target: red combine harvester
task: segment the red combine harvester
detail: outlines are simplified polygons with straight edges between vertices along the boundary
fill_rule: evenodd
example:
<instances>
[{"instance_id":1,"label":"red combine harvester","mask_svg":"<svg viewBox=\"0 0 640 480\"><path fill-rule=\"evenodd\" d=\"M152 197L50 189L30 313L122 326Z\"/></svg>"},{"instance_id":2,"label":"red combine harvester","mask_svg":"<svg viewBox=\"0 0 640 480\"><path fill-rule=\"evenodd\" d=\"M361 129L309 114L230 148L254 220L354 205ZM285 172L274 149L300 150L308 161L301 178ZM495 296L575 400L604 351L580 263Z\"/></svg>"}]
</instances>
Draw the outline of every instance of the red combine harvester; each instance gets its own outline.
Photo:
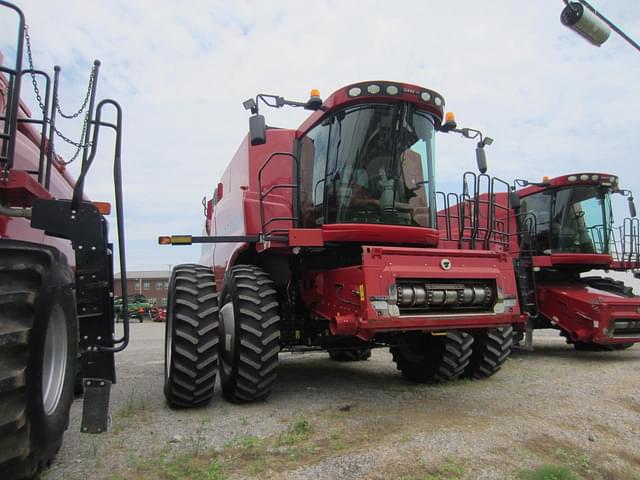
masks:
<instances>
[{"instance_id":1,"label":"red combine harvester","mask_svg":"<svg viewBox=\"0 0 640 480\"><path fill-rule=\"evenodd\" d=\"M273 389L280 351L327 350L335 360L365 360L373 347L389 346L395 363L405 377L418 382L441 382L461 376L486 377L496 372L508 356L512 343L512 324L521 320L513 263L506 244L493 242L472 248L438 247L439 233L436 226L435 133L456 131L470 138L480 133L469 129L458 130L451 119L443 123L443 96L421 86L375 80L342 87L323 102L314 90L308 102L293 102L277 96L260 95L243 103L251 111L250 130L206 205L206 236L177 235L160 238L160 244L204 244L200 263L175 266L171 276L166 331L165 396L170 406L191 407L211 401L218 369L224 396L233 403L265 399ZM315 111L298 129L267 128L257 108L260 101L272 107L295 106ZM480 164L490 139L481 139L477 152Z\"/></svg>"},{"instance_id":2,"label":"red combine harvester","mask_svg":"<svg viewBox=\"0 0 640 480\"><path fill-rule=\"evenodd\" d=\"M81 431L99 433L107 430L110 387L115 381L114 353L123 349L128 341L128 325L125 319L125 335L114 339L112 247L107 238L107 223L99 208L83 196L83 183L95 157L100 127L114 128L116 139L114 171L121 271L125 272L120 164L121 110L114 100L95 101L99 62L95 62L85 104L86 135L78 146L78 155L82 152L82 169L77 182L66 172L64 160L54 153L54 137L60 134L55 123L58 106L59 66L55 70L52 88L50 76L42 71L22 68L25 27L24 16L16 6L0 0L1 11L18 15L16 65L9 68L0 54L0 320L0 479L31 478L50 463L60 448L75 390L85 390ZM33 80L42 116L33 116L21 99L21 84L27 75ZM117 122L111 123L101 121L101 112L107 105L116 108ZM46 85L41 91L37 86L36 78ZM27 35L27 48L31 62L30 46Z\"/></svg>"},{"instance_id":3,"label":"red combine harvester","mask_svg":"<svg viewBox=\"0 0 640 480\"><path fill-rule=\"evenodd\" d=\"M528 331L538 328L557 328L577 350L617 350L627 348L640 340L640 298L623 282L604 277L582 275L592 270L634 271L640 268L640 229L631 192L619 189L617 176L599 173L579 173L558 177L538 183L516 180L518 199L517 207L520 228L519 247L521 251L517 267L521 293L521 302L529 316ZM615 227L611 199L613 194L622 194L629 199L630 217L624 218L621 226Z\"/></svg>"}]
</instances>

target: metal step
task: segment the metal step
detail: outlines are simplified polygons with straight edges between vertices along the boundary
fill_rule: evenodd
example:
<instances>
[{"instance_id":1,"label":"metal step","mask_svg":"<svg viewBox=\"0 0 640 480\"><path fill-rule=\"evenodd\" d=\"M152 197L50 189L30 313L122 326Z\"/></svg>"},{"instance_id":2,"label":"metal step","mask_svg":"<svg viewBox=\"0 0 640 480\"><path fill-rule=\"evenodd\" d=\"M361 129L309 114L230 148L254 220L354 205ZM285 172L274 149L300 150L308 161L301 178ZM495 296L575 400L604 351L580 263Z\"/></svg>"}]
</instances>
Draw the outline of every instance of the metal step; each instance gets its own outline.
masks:
<instances>
[{"instance_id":1,"label":"metal step","mask_svg":"<svg viewBox=\"0 0 640 480\"><path fill-rule=\"evenodd\" d=\"M83 412L82 416L81 431L84 433L103 433L107 431L110 423L109 408L109 404L111 385L110 381L103 379L85 378L83 381L84 393Z\"/></svg>"}]
</instances>

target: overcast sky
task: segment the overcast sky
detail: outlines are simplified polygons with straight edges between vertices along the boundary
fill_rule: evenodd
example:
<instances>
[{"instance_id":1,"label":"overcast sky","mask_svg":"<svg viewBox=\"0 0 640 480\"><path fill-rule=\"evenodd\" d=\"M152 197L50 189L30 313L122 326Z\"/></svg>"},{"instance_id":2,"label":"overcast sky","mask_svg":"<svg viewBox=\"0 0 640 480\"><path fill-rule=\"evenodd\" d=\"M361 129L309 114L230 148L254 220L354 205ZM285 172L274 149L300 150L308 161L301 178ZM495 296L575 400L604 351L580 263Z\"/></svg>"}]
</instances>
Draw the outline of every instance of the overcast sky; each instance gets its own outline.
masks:
<instances>
[{"instance_id":1,"label":"overcast sky","mask_svg":"<svg viewBox=\"0 0 640 480\"><path fill-rule=\"evenodd\" d=\"M510 180L516 177L534 179L580 171L604 171L621 175L623 187L635 190L640 199L639 148L640 54L614 34L601 48L595 48L559 23L562 0L352 1L250 1L28 0L20 2L30 27L36 68L50 70L55 63L62 66L61 102L63 110L72 111L81 104L93 58L102 60L98 97L118 99L124 109L124 145L123 149L128 269L162 270L179 263L199 260L199 247L158 247L158 234L200 234L203 223L201 198L210 197L216 182L248 129L248 116L240 103L258 93L270 93L305 101L311 88L319 88L324 97L348 83L373 79L404 81L434 89L444 95L447 109L456 112L459 125L478 128L496 140L488 149L489 173ZM438 137L437 178L439 189L459 189L462 171L475 168L474 143L459 137L443 134ZM633 0L591 0L592 4L636 39L640 41L640 2ZM94 171L86 186L94 200L111 199L110 135L105 135ZM296 128L307 115L303 110L264 110L268 124ZM5 53L14 42L11 16L3 11L0 21L0 46ZM67 136L79 137L79 124L59 124ZM58 142L58 151L70 152Z\"/></svg>"}]
</instances>

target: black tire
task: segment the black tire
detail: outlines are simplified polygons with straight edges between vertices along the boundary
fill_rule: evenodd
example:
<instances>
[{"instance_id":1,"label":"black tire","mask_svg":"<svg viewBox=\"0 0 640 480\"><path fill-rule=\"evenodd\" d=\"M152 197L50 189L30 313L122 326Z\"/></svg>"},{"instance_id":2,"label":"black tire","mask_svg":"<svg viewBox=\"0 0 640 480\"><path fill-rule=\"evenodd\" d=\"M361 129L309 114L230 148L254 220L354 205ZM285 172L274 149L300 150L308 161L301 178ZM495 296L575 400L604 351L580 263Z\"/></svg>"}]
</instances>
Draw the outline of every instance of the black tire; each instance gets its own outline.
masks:
<instances>
[{"instance_id":1,"label":"black tire","mask_svg":"<svg viewBox=\"0 0 640 480\"><path fill-rule=\"evenodd\" d=\"M469 364L465 369L464 376L477 379L487 378L493 375L499 370L510 355L513 344L514 329L510 326L487 330L489 331L480 334L474 335L473 352Z\"/></svg>"},{"instance_id":2,"label":"black tire","mask_svg":"<svg viewBox=\"0 0 640 480\"><path fill-rule=\"evenodd\" d=\"M221 326L220 359L220 376L222 391L226 399L235 403L240 403L264 400L269 396L277 376L278 356L280 349L280 322L278 298L273 282L267 273L258 267L250 265L237 265L227 271L221 297L220 322Z\"/></svg>"},{"instance_id":3,"label":"black tire","mask_svg":"<svg viewBox=\"0 0 640 480\"><path fill-rule=\"evenodd\" d=\"M630 348L634 346L636 344L634 343L622 343L620 344L613 344L612 346L614 350L625 350Z\"/></svg>"},{"instance_id":4,"label":"black tire","mask_svg":"<svg viewBox=\"0 0 640 480\"><path fill-rule=\"evenodd\" d=\"M370 348L352 348L354 349L340 350L328 350L330 360L345 362L366 361L371 357L372 353Z\"/></svg>"},{"instance_id":5,"label":"black tire","mask_svg":"<svg viewBox=\"0 0 640 480\"><path fill-rule=\"evenodd\" d=\"M78 329L73 275L65 257L56 249L26 242L1 241L0 246L0 479L29 479L37 475L40 470L50 465L60 448L64 431L68 427L70 407L74 397L74 384L76 376L78 344Z\"/></svg>"},{"instance_id":6,"label":"black tire","mask_svg":"<svg viewBox=\"0 0 640 480\"><path fill-rule=\"evenodd\" d=\"M210 268L195 264L182 264L173 269L169 285L167 321L165 327L165 374L164 393L168 405L173 408L188 408L206 405L213 399L217 371L219 332L218 309L218 296L213 272Z\"/></svg>"},{"instance_id":7,"label":"black tire","mask_svg":"<svg viewBox=\"0 0 640 480\"><path fill-rule=\"evenodd\" d=\"M389 348L394 361L404 377L415 382L426 383L441 383L456 379L462 375L469 363L472 353L472 345L474 340L472 336L462 331L451 330L445 335L432 335L428 333L411 336L408 342Z\"/></svg>"},{"instance_id":8,"label":"black tire","mask_svg":"<svg viewBox=\"0 0 640 480\"><path fill-rule=\"evenodd\" d=\"M624 282L615 280L609 277L600 277L594 276L592 277L583 277L581 280L590 287L609 292L618 294L625 297L634 297L633 291L632 287L626 286Z\"/></svg>"}]
</instances>

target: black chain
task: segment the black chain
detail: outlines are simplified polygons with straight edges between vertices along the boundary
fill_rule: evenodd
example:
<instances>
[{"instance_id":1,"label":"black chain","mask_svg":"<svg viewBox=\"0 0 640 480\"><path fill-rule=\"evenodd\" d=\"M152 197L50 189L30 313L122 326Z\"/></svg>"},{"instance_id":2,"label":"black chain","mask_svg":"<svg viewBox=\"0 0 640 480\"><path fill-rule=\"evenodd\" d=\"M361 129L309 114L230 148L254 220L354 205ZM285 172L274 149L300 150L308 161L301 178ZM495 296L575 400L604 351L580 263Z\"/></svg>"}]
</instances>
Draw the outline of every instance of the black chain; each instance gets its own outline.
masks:
<instances>
[{"instance_id":1,"label":"black chain","mask_svg":"<svg viewBox=\"0 0 640 480\"><path fill-rule=\"evenodd\" d=\"M29 26L25 24L24 29L30 74L37 101L45 119L46 123L51 123L51 119L46 118L46 110L38 85L36 77L31 46L31 39L29 33ZM66 166L76 160L82 150L92 146L92 142L81 143L85 137L89 120L89 111L87 110L84 117L82 131L80 141L76 142L67 137L54 126L53 130L56 135L64 141L77 148L74 154L69 161L58 160ZM86 109L95 79L95 65L90 72L88 88L83 102L79 110L72 114L66 114L62 112L57 94L55 98L57 112L65 119L73 119L78 117ZM55 152L53 139L49 139L49 144L53 155L56 156Z\"/></svg>"}]
</instances>

